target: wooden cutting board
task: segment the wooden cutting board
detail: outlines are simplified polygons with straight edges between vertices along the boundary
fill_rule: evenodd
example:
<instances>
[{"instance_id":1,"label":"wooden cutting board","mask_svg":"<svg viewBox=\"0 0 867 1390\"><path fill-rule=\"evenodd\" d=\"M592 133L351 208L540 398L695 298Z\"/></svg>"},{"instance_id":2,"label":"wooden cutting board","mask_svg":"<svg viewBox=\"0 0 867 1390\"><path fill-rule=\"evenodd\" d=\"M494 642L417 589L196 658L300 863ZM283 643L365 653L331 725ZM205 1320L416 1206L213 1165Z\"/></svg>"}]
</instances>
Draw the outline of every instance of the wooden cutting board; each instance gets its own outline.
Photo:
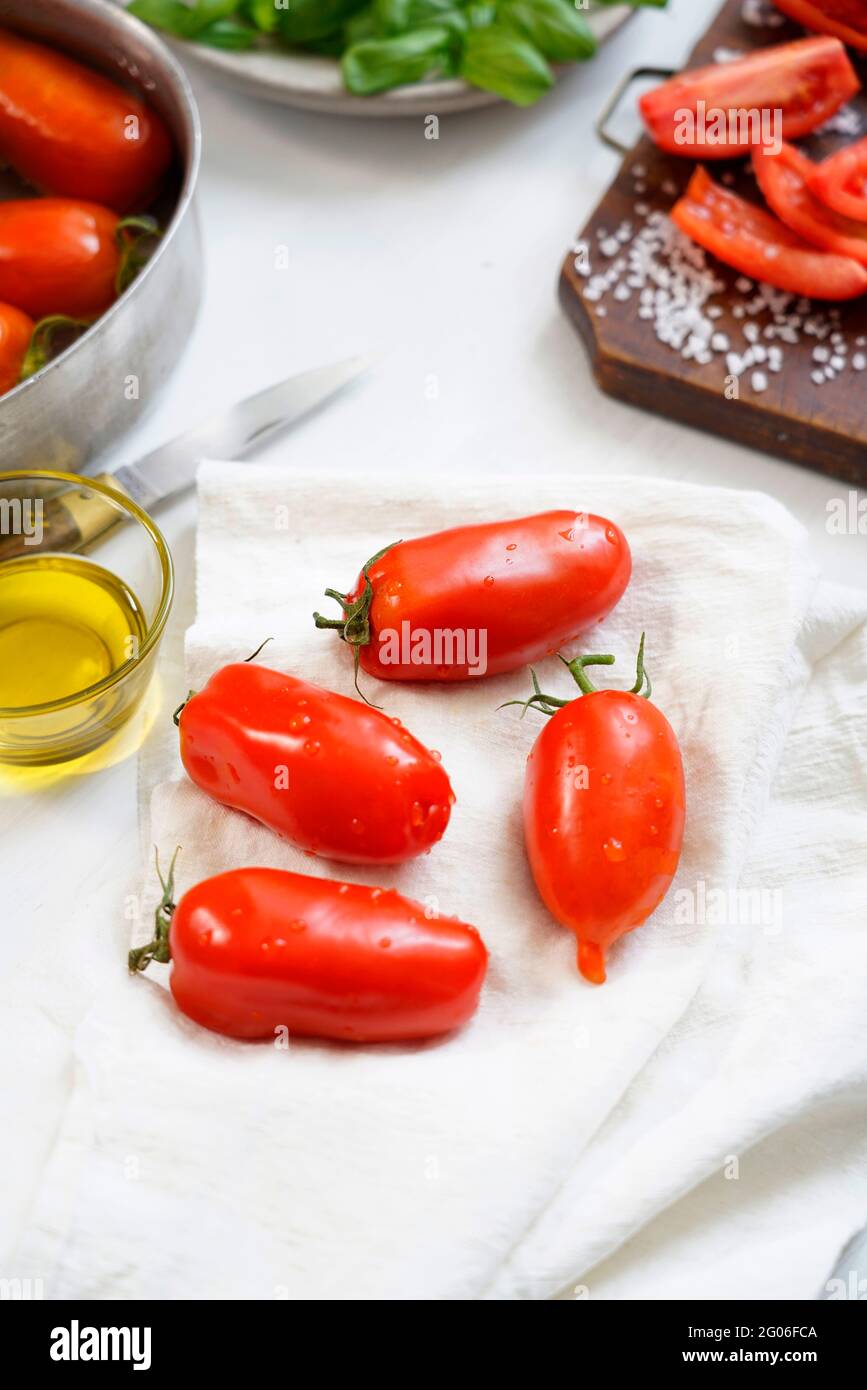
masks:
<instances>
[{"instance_id":1,"label":"wooden cutting board","mask_svg":"<svg viewBox=\"0 0 867 1390\"><path fill-rule=\"evenodd\" d=\"M668 263L666 250L656 246L669 224L657 217L655 233L647 218L667 213L689 180L695 163L664 154L643 137L623 162L620 173L563 262L559 297L588 348L597 382L610 395L678 421L862 486L867 484L867 298L835 306L817 302L765 303L760 292L733 271L707 256L707 266L721 285L699 312L712 318L716 344L709 362L696 357L696 343L686 351L659 339L660 319L652 298ZM700 66L728 56L805 36L763 0L727 0L685 66ZM867 132L867 93L863 92L826 129L802 144L806 153L818 159ZM762 201L747 161L708 161L710 172L744 196ZM867 65L855 63L867 88ZM757 25L757 15L772 22Z\"/></svg>"}]
</instances>

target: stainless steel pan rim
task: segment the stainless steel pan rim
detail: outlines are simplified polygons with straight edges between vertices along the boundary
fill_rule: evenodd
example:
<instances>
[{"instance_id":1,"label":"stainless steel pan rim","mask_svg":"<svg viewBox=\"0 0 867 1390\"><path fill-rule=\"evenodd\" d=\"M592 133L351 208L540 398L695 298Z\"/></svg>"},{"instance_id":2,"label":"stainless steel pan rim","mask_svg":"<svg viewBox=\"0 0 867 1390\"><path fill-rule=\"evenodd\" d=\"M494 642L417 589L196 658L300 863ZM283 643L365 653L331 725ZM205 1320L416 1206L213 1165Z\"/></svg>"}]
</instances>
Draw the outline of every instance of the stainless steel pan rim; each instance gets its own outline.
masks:
<instances>
[{"instance_id":1,"label":"stainless steel pan rim","mask_svg":"<svg viewBox=\"0 0 867 1390\"><path fill-rule=\"evenodd\" d=\"M135 61L129 57L131 48L147 53L164 77L172 105L180 114L180 119L170 123L181 170L180 186L171 216L149 261L129 287L78 339L22 384L0 397L0 434L7 414L17 415L25 398L38 399L47 379L69 365L69 358L95 351L98 338L116 342L123 330L117 320L136 314L157 279L166 284L165 263L174 254L181 230L195 224L194 196L201 163L201 124L195 97L183 67L155 31L108 0L74 0L74 18L88 42L81 47L89 49L95 66L110 76L115 53L129 59L130 78L148 98L148 83L136 82ZM44 16L55 9L68 25L73 11L71 0L44 0L40 6L0 0L0 27L7 26L71 53L78 56L61 29L53 38L50 28L45 27ZM118 427L103 431L96 448L106 447L138 418L139 410L118 418ZM88 27L96 21L110 38L105 47L90 42ZM193 244L199 244L195 226L192 233L183 236L184 246L180 253L189 263ZM187 308L198 305L198 287L187 295ZM68 467L79 468L85 459L69 460ZM33 22L38 7L38 26Z\"/></svg>"}]
</instances>

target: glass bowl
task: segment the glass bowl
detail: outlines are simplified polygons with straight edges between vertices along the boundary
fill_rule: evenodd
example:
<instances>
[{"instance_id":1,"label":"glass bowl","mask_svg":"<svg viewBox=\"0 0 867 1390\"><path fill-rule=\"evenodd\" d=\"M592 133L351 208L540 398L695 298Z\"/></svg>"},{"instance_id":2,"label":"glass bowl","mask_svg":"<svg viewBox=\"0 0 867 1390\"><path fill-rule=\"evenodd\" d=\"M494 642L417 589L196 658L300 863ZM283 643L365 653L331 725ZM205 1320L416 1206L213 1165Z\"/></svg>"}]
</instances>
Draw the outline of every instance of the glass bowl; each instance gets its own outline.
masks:
<instances>
[{"instance_id":1,"label":"glass bowl","mask_svg":"<svg viewBox=\"0 0 867 1390\"><path fill-rule=\"evenodd\" d=\"M148 515L126 495L101 481L48 471L0 472L0 764L42 768L81 757L104 744L123 726L138 707L150 683L173 597L173 566L165 539Z\"/></svg>"}]
</instances>

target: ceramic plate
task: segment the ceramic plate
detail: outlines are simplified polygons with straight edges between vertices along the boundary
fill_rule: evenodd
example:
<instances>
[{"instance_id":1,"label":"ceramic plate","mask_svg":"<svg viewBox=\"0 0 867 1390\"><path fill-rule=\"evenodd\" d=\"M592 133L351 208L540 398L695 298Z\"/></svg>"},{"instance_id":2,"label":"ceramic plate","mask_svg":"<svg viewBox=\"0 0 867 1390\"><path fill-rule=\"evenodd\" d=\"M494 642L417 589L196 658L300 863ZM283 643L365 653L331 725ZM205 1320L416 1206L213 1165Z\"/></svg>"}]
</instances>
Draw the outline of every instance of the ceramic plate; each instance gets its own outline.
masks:
<instances>
[{"instance_id":1,"label":"ceramic plate","mask_svg":"<svg viewBox=\"0 0 867 1390\"><path fill-rule=\"evenodd\" d=\"M457 79L426 82L400 88L378 96L360 98L345 92L338 64L334 60L265 48L239 53L221 51L201 45L183 43L175 45L185 59L189 57L208 68L231 85L248 94L291 106L333 114L378 117L441 115L488 106L501 100L494 95L471 87ZM626 4L589 11L588 22L600 42L623 25L633 12Z\"/></svg>"}]
</instances>

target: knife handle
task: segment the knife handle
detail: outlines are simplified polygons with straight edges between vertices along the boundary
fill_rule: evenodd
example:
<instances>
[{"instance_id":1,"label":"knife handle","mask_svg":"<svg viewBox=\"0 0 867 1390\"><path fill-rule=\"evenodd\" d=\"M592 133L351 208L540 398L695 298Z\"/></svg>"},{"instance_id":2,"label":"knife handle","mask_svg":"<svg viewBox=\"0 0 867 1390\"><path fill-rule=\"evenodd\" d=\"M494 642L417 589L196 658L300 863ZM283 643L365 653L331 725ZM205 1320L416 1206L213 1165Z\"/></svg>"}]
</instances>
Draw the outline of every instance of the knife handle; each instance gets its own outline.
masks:
<instances>
[{"instance_id":1,"label":"knife handle","mask_svg":"<svg viewBox=\"0 0 867 1390\"><path fill-rule=\"evenodd\" d=\"M70 553L86 550L105 537L124 519L122 513L98 493L71 489L60 496L41 499L32 504L37 509L25 534L20 531L8 534L0 530L0 562L46 551ZM96 479L120 493L124 491L111 475L101 474ZM82 488L86 489L88 480L82 479Z\"/></svg>"}]
</instances>

